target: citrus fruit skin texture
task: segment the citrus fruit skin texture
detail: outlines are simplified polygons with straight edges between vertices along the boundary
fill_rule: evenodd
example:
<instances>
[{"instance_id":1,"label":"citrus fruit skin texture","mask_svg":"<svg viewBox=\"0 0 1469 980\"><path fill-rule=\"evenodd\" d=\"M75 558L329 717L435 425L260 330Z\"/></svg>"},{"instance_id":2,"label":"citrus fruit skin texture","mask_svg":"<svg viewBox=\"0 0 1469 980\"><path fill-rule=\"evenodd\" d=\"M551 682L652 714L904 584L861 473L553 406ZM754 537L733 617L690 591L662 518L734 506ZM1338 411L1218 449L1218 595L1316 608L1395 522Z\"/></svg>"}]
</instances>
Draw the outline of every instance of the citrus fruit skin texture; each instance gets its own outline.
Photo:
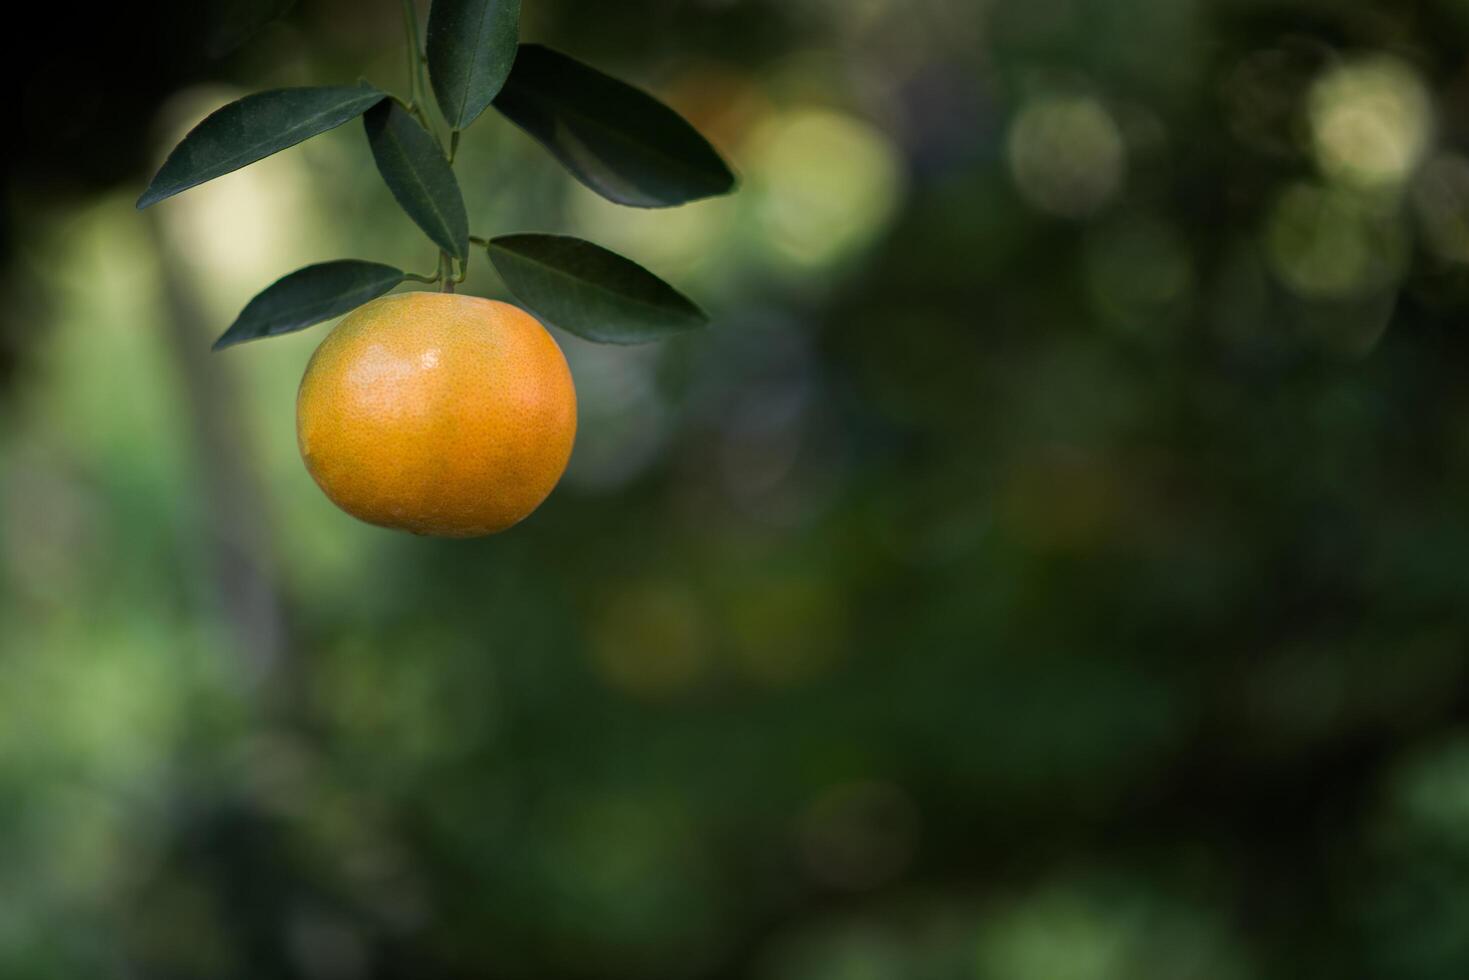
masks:
<instances>
[{"instance_id":1,"label":"citrus fruit skin texture","mask_svg":"<svg viewBox=\"0 0 1469 980\"><path fill-rule=\"evenodd\" d=\"M576 431L576 397L570 372L555 339L530 314L508 304L454 293L410 292L377 299L346 316L320 345L308 364L297 398L297 435L301 455L313 479L338 507L365 522L427 535L471 537L495 533L516 524L543 502L559 480L569 460Z\"/></svg>"}]
</instances>

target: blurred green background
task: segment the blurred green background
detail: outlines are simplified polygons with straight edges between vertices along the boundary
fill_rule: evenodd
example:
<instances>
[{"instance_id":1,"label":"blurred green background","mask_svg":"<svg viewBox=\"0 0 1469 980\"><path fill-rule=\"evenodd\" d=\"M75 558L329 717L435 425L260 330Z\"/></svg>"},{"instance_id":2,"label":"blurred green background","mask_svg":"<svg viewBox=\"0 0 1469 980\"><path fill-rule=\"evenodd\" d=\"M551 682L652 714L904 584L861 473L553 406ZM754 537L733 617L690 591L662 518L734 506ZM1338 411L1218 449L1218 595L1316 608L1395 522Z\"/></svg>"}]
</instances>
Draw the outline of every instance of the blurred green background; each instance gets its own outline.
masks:
<instances>
[{"instance_id":1,"label":"blurred green background","mask_svg":"<svg viewBox=\"0 0 1469 980\"><path fill-rule=\"evenodd\" d=\"M606 349L559 334L580 390L581 426L570 472L547 504L511 533L470 543L418 539L361 525L332 508L304 472L294 445L294 387L325 327L211 356L207 348L252 293L300 264L347 256L431 269L433 254L381 185L354 124L139 214L132 202L167 148L206 112L250 89L369 80L406 92L399 7L388 0L305 0L233 55L207 56L230 5L176 2L91 13L39 10L5 42L14 145L4 163L0 387L0 976L19 978L760 978L764 980L1245 980L1249 978L1461 978L1469 975L1469 10L1466 0L526 0L524 33L645 86L695 120L743 175L740 194L667 213L617 209L574 184L536 145L491 112L468 135L457 166L477 235L537 229L582 234L644 262L712 310L712 330L655 347ZM481 255L467 291L504 295Z\"/></svg>"}]
</instances>

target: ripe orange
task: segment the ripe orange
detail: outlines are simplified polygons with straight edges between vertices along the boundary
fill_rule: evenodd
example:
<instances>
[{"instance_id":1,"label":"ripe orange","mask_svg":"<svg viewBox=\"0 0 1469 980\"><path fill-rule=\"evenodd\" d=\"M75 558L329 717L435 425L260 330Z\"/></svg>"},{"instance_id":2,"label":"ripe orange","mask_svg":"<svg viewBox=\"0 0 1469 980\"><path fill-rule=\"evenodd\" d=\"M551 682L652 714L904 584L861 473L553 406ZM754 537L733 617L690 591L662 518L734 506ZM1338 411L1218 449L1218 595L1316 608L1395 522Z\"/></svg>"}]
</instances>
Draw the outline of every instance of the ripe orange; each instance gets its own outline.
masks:
<instances>
[{"instance_id":1,"label":"ripe orange","mask_svg":"<svg viewBox=\"0 0 1469 980\"><path fill-rule=\"evenodd\" d=\"M297 430L300 452L312 477L336 506L369 523L439 536L472 537L504 530L530 514L553 490L569 460L576 429L576 394L564 356L548 332L529 314L511 305L468 296L419 291L380 298L347 315L322 343L307 366L298 395Z\"/></svg>"}]
</instances>

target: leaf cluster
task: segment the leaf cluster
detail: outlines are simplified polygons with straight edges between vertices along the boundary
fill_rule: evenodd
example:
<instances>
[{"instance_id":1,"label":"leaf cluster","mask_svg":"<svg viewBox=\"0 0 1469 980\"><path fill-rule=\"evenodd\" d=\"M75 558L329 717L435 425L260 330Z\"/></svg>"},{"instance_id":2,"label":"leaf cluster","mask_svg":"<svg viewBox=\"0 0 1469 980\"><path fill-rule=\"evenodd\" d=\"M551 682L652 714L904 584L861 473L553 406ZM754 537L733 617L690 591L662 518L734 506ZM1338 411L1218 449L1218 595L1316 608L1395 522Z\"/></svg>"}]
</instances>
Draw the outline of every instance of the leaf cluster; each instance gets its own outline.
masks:
<instances>
[{"instance_id":1,"label":"leaf cluster","mask_svg":"<svg viewBox=\"0 0 1469 980\"><path fill-rule=\"evenodd\" d=\"M215 344L216 349L302 329L348 312L408 281L451 285L464 279L472 249L482 246L512 294L539 317L587 340L624 345L652 341L704 326L708 318L692 301L634 261L581 239L542 234L514 234L485 239L473 235L452 161L461 133L491 108L536 140L576 179L608 200L635 208L667 208L731 192L737 183L731 169L705 138L679 114L647 93L550 48L519 41L520 0L432 0L424 46L419 45L416 12L405 0L414 93L407 101L370 84L280 89L253 94L226 105L203 120L172 150L136 204L140 210L360 117L377 170L398 204L441 253L437 275L419 275L376 262L346 259L315 264L288 274L254 297ZM426 69L436 109L449 134L447 148L436 134L427 98L420 96L420 69ZM274 1L268 10L279 12L290 6Z\"/></svg>"}]
</instances>

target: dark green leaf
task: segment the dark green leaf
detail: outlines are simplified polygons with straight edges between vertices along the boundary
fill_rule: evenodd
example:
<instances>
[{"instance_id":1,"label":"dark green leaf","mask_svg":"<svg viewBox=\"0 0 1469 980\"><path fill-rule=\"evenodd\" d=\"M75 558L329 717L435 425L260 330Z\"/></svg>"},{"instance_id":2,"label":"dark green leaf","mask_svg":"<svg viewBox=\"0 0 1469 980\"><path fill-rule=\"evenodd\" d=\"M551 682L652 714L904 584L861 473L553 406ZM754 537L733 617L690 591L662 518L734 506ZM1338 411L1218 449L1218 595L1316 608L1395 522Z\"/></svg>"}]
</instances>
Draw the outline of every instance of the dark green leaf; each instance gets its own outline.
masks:
<instances>
[{"instance_id":1,"label":"dark green leaf","mask_svg":"<svg viewBox=\"0 0 1469 980\"><path fill-rule=\"evenodd\" d=\"M521 45L513 70L494 104L499 110L548 149L578 180L613 202L638 207L668 207L730 192L736 184L733 173L712 146L676 112L647 94L564 55L539 45Z\"/></svg>"},{"instance_id":2,"label":"dark green leaf","mask_svg":"<svg viewBox=\"0 0 1469 980\"><path fill-rule=\"evenodd\" d=\"M401 207L440 248L459 259L465 259L468 251L468 222L460 189L437 141L396 99L385 99L365 114L364 121L369 142L380 173Z\"/></svg>"},{"instance_id":3,"label":"dark green leaf","mask_svg":"<svg viewBox=\"0 0 1469 980\"><path fill-rule=\"evenodd\" d=\"M136 205L142 209L194 186L233 171L351 120L384 98L384 93L366 83L355 86L285 89L254 94L222 107L197 125L170 154Z\"/></svg>"},{"instance_id":4,"label":"dark green leaf","mask_svg":"<svg viewBox=\"0 0 1469 980\"><path fill-rule=\"evenodd\" d=\"M454 129L465 129L490 105L506 81L517 54L521 0L434 0L428 21L427 50L430 79L439 105L447 122Z\"/></svg>"},{"instance_id":5,"label":"dark green leaf","mask_svg":"<svg viewBox=\"0 0 1469 980\"><path fill-rule=\"evenodd\" d=\"M212 58L219 58L231 53L243 45L263 28L286 13L294 4L296 0L225 0L217 5L218 12L206 40L206 54Z\"/></svg>"},{"instance_id":6,"label":"dark green leaf","mask_svg":"<svg viewBox=\"0 0 1469 980\"><path fill-rule=\"evenodd\" d=\"M405 272L387 265L357 260L338 260L305 267L284 277L254 297L229 328L212 346L217 350L250 340L293 332L346 313L367 302L386 293L405 280Z\"/></svg>"},{"instance_id":7,"label":"dark green leaf","mask_svg":"<svg viewBox=\"0 0 1469 980\"><path fill-rule=\"evenodd\" d=\"M705 326L709 320L701 309L662 280L630 260L591 243L574 238L540 234L521 234L494 238L487 247L495 267L515 297L544 319L585 339L602 343L633 344L654 341Z\"/></svg>"}]
</instances>

